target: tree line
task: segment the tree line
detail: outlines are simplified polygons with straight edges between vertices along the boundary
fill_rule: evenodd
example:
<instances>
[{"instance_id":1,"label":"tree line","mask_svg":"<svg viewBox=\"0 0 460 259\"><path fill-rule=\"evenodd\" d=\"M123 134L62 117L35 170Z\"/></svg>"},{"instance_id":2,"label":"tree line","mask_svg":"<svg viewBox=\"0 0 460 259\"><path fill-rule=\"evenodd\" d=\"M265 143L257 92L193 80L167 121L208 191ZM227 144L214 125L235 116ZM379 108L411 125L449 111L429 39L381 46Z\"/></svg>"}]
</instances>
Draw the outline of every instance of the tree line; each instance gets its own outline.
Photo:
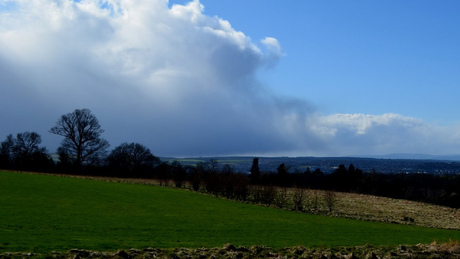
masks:
<instances>
[{"instance_id":1,"label":"tree line","mask_svg":"<svg viewBox=\"0 0 460 259\"><path fill-rule=\"evenodd\" d=\"M177 187L183 187L187 184L191 189L231 199L246 200L250 197L257 202L265 204L283 203L285 188L295 188L295 190L318 189L345 192L351 192L428 202L460 208L460 175L401 174L383 174L376 172L364 172L350 163L348 167L341 165L330 174L323 173L320 169L290 172L290 167L282 162L275 172L261 172L259 168L259 159L254 157L250 173L238 172L229 164L221 166L215 160L190 166L184 166L177 161L170 162L162 161L151 153L148 148L139 143L123 143L108 152L109 144L102 136L103 131L96 116L87 109L77 109L72 112L61 116L48 132L64 137L57 151L58 159L52 159L45 147L41 146L41 136L34 132L25 132L7 136L0 146L0 168L4 169L105 176L114 177L147 178L157 179L161 185L173 185ZM289 196L292 204L302 204L302 191L297 191Z\"/></svg>"}]
</instances>

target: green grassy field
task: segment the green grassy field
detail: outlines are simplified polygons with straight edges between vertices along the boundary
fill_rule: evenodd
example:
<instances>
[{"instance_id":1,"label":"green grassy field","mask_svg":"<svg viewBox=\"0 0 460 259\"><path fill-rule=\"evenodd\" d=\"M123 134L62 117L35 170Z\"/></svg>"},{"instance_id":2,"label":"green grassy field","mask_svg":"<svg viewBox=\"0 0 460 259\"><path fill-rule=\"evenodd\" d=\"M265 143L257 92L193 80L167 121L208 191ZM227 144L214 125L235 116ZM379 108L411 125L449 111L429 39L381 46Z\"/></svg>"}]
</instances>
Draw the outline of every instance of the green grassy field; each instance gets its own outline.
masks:
<instances>
[{"instance_id":1,"label":"green grassy field","mask_svg":"<svg viewBox=\"0 0 460 259\"><path fill-rule=\"evenodd\" d=\"M153 247L158 248L189 247L219 247L226 243L232 243L237 246L263 245L273 247L301 245L309 247L353 246L366 244L375 245L390 245L428 243L435 241L460 240L460 231L432 229L401 225L380 223L328 217L280 210L225 200L185 190L143 185L116 183L23 173L0 172L0 252L11 251L49 252L55 250L65 251L74 248L97 250L110 250Z\"/></svg>"}]
</instances>

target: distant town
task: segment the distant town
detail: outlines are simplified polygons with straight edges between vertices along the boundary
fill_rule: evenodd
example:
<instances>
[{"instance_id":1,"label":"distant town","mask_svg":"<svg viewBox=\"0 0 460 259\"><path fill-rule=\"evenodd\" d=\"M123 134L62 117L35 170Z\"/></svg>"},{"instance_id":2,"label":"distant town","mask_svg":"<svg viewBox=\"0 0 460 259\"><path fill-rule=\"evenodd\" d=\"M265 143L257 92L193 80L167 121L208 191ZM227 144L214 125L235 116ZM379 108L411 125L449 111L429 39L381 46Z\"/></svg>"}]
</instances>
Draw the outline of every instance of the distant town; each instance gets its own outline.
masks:
<instances>
[{"instance_id":1,"label":"distant town","mask_svg":"<svg viewBox=\"0 0 460 259\"><path fill-rule=\"evenodd\" d=\"M290 172L306 172L308 168L312 171L319 168L324 174L332 173L341 163L347 167L351 164L365 172L374 172L388 174L409 173L432 174L440 175L447 174L460 174L460 161L448 160L426 159L408 159L370 158L348 157L259 157L259 162L260 170L266 172L276 172L278 166L282 163L286 164ZM230 165L236 172L249 173L252 163L254 157L201 157L197 158L161 158L165 161L171 161L178 160L183 166L194 165L198 163L208 163L213 162L220 166Z\"/></svg>"}]
</instances>

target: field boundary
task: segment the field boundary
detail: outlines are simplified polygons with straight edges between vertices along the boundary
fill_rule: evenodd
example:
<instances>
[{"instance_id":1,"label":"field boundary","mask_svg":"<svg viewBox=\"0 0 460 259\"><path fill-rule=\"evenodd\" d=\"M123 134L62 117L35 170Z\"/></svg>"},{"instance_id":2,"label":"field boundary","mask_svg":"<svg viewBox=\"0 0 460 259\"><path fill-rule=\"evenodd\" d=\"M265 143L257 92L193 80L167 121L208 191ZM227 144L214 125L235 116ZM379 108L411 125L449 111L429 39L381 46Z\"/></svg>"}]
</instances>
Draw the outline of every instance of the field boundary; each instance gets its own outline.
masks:
<instances>
[{"instance_id":1,"label":"field boundary","mask_svg":"<svg viewBox=\"0 0 460 259\"><path fill-rule=\"evenodd\" d=\"M429 244L421 244L410 246L372 246L368 245L364 246L348 247L320 248L307 248L302 246L286 247L279 249L261 246L243 247L236 247L231 244L227 244L219 248L200 248L196 249L184 248L166 249L146 248L141 250L132 248L128 250L119 250L110 252L106 251L92 251L88 250L72 249L66 252L55 251L48 253L33 253L25 252L11 253L7 252L0 254L0 258L109 258L211 258L335 258L339 259L362 258L456 258L460 257L460 246L458 242L449 242L439 244L435 242Z\"/></svg>"}]
</instances>

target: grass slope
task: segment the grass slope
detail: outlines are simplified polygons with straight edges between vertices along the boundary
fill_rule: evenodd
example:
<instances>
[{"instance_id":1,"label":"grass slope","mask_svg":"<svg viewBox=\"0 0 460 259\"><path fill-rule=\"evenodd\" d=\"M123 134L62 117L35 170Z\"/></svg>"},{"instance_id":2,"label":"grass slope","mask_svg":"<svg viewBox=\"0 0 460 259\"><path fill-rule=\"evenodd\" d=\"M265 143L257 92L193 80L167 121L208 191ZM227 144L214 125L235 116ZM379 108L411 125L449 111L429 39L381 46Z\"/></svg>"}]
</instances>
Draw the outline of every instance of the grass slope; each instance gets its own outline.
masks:
<instances>
[{"instance_id":1,"label":"grass slope","mask_svg":"<svg viewBox=\"0 0 460 259\"><path fill-rule=\"evenodd\" d=\"M427 243L434 241L460 240L460 231L423 228L417 227L319 216L274 209L224 200L184 190L133 184L113 183L80 179L21 173L0 172L0 251L22 251L45 252L75 248L98 250L109 250L152 247L164 248L181 247L217 247L227 243L232 243L237 246L263 245L273 247L301 245L309 247L324 246L389 245Z\"/></svg>"}]
</instances>

